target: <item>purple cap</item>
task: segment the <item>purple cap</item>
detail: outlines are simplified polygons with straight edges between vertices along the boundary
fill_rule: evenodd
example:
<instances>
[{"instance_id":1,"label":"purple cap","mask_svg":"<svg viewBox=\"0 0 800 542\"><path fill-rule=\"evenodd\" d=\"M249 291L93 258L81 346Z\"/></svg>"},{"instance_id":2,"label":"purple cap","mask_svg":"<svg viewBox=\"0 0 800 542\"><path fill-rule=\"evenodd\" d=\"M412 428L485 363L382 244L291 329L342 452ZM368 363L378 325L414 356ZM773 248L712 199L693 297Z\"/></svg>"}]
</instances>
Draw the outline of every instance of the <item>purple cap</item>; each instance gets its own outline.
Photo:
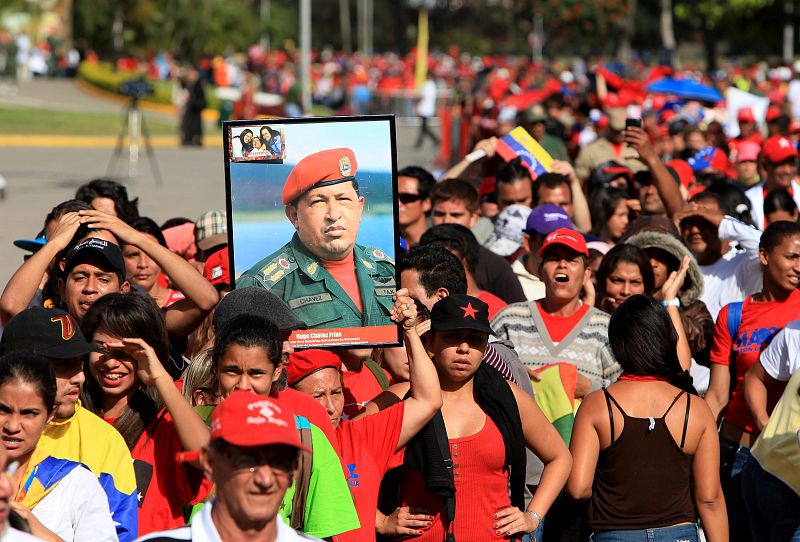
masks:
<instances>
[{"instance_id":1,"label":"purple cap","mask_svg":"<svg viewBox=\"0 0 800 542\"><path fill-rule=\"evenodd\" d=\"M533 209L527 219L525 233L546 235L558 229L563 228L575 229L572 221L569 216L563 208L557 205L551 204L541 204Z\"/></svg>"}]
</instances>

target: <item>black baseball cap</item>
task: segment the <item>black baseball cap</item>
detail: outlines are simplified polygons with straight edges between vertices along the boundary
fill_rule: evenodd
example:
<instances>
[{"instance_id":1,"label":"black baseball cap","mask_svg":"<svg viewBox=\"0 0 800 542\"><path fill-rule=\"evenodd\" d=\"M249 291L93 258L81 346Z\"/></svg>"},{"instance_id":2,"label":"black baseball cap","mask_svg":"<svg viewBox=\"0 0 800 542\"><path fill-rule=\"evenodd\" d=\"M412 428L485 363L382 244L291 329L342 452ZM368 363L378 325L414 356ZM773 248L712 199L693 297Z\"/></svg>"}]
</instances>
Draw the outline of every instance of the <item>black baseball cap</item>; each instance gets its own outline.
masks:
<instances>
[{"instance_id":1,"label":"black baseball cap","mask_svg":"<svg viewBox=\"0 0 800 542\"><path fill-rule=\"evenodd\" d=\"M68 359L83 356L98 349L87 342L74 318L63 310L35 307L24 310L13 317L6 326L0 339L0 352L4 354L9 352L20 351L34 353L47 358L60 359Z\"/></svg>"},{"instance_id":2,"label":"black baseball cap","mask_svg":"<svg viewBox=\"0 0 800 542\"><path fill-rule=\"evenodd\" d=\"M488 305L477 298L462 294L454 294L439 300L433 307L431 313L431 331L443 331L465 329L472 329L496 335L489 324L488 313Z\"/></svg>"},{"instance_id":3,"label":"black baseball cap","mask_svg":"<svg viewBox=\"0 0 800 542\"><path fill-rule=\"evenodd\" d=\"M67 252L65 259L65 264L64 273L68 274L72 269L86 258L90 256L96 256L108 264L110 270L114 271L120 278L120 282L125 280L126 273L124 261L121 250L116 244L111 243L104 239L94 237L83 240Z\"/></svg>"},{"instance_id":4,"label":"black baseball cap","mask_svg":"<svg viewBox=\"0 0 800 542\"><path fill-rule=\"evenodd\" d=\"M250 286L242 288L236 288L224 297L218 304L214 312L213 323L213 328L218 331L222 329L228 321L241 314L258 316L272 323L281 331L291 331L297 329L304 329L308 327L306 323L298 318L286 302L272 293L263 288L256 286Z\"/></svg>"}]
</instances>

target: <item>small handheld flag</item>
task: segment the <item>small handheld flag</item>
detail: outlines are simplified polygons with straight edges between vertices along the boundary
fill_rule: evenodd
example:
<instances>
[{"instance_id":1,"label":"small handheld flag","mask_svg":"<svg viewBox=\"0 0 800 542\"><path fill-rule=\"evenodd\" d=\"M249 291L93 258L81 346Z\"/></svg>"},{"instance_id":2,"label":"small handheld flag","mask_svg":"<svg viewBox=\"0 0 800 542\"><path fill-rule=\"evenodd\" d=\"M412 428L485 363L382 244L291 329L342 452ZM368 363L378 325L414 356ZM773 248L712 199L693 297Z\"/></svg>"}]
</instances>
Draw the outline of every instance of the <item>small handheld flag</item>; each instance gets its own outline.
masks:
<instances>
[{"instance_id":1,"label":"small handheld flag","mask_svg":"<svg viewBox=\"0 0 800 542\"><path fill-rule=\"evenodd\" d=\"M518 126L512 130L498 141L497 148L497 153L506 161L511 161L518 156L531 174L532 179L536 179L541 174L551 171L551 167L553 159L535 139L523 128Z\"/></svg>"}]
</instances>

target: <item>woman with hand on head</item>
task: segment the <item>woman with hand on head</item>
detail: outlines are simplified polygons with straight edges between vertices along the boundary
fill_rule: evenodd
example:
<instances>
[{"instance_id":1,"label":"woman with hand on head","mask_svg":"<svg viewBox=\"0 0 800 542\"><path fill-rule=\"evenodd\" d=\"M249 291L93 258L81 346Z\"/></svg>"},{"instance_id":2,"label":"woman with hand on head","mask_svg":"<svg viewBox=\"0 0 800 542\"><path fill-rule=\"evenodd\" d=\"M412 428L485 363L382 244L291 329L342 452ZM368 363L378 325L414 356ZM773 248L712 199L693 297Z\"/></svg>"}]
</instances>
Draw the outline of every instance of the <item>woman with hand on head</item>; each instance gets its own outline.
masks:
<instances>
[{"instance_id":1,"label":"woman with hand on head","mask_svg":"<svg viewBox=\"0 0 800 542\"><path fill-rule=\"evenodd\" d=\"M450 295L437 302L432 308L428 347L439 378L443 403L441 410L406 447L404 461L405 472L399 488L399 509L422 509L430 512L431 522L416 520L409 522L405 512L391 514L383 529L388 535L416 535L420 541L443 541L450 532L458 542L481 542L498 539L518 539L536 530L566 481L571 465L571 459L562 439L530 396L481 362L492 330L488 320L488 306L476 298L465 295ZM545 463L539 486L527 508L524 502L525 465L525 446L533 452ZM405 396L410 387L408 382L391 387L366 408L372 412ZM452 463L452 470L444 468L446 462Z\"/></svg>"},{"instance_id":2,"label":"woman with hand on head","mask_svg":"<svg viewBox=\"0 0 800 542\"><path fill-rule=\"evenodd\" d=\"M381 478L389 468L391 458L405 446L442 406L441 393L436 371L417 333L416 324L417 313L416 304L404 288L396 292L391 317L393 321L402 323L409 377L407 399L379 412L349 420L342 420L345 402L340 360L336 354L323 350L304 350L291 355L287 371L290 386L319 400L329 413L336 432L340 456L348 471L349 484L359 516L361 528L339 535L337 540L358 542L376 540L376 512ZM378 532L383 532L383 524L377 526Z\"/></svg>"},{"instance_id":3,"label":"woman with hand on head","mask_svg":"<svg viewBox=\"0 0 800 542\"><path fill-rule=\"evenodd\" d=\"M656 301L644 295L635 295L622 304L612 315L609 327L609 341L615 357L624 371L616 383L588 395L581 404L575 420L570 448L575 462L566 488L574 499L591 499L588 520L597 542L613 542L635 540L698 540L696 521L699 514L707 541L728 541L725 505L718 474L719 452L715 421L707 405L696 397L689 379L678 360L678 336L673 321Z\"/></svg>"},{"instance_id":4,"label":"woman with hand on head","mask_svg":"<svg viewBox=\"0 0 800 542\"><path fill-rule=\"evenodd\" d=\"M633 295L640 294L650 295L654 287L654 278L653 271L646 253L638 247L628 244L621 244L614 247L606 253L601 262L596 273L597 288L596 297L596 307L611 314L628 298Z\"/></svg>"},{"instance_id":5,"label":"woman with hand on head","mask_svg":"<svg viewBox=\"0 0 800 542\"><path fill-rule=\"evenodd\" d=\"M165 367L168 353L168 337L163 317L152 301L136 294L108 294L94 303L82 321L82 331L99 351L89 355L89 368L83 394L84 406L110 423L121 433L131 451L140 495L139 520L139 535L184 525L183 504L196 504L206 496L210 487L200 470L189 464L178 462L177 454L199 450L209 440L209 431L203 421L181 394Z\"/></svg>"},{"instance_id":6,"label":"woman with hand on head","mask_svg":"<svg viewBox=\"0 0 800 542\"><path fill-rule=\"evenodd\" d=\"M117 541L117 536L106 496L95 475L80 463L37 453L36 447L44 429L55 413L56 381L51 364L45 359L23 352L13 352L0 357L0 427L3 445L7 453L9 463L16 462L18 466L10 476L16 493L9 506L28 522L33 535L43 540L72 542Z\"/></svg>"}]
</instances>

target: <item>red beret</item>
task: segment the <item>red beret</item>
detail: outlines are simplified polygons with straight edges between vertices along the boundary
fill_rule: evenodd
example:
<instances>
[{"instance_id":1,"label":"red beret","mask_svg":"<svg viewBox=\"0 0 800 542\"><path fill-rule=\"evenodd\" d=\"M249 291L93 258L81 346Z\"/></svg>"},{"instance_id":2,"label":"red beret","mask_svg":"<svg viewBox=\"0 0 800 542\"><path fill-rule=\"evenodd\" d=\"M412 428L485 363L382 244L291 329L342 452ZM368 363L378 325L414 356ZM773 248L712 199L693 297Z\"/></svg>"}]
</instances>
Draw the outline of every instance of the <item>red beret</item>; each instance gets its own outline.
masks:
<instances>
[{"instance_id":1,"label":"red beret","mask_svg":"<svg viewBox=\"0 0 800 542\"><path fill-rule=\"evenodd\" d=\"M230 286L229 261L229 256L228 247L225 248L210 255L204 265L203 275L213 286L222 285L226 285Z\"/></svg>"},{"instance_id":2,"label":"red beret","mask_svg":"<svg viewBox=\"0 0 800 542\"><path fill-rule=\"evenodd\" d=\"M291 386L315 372L324 368L334 368L341 371L341 360L337 355L327 350L315 349L309 349L295 352L289 356L289 361L287 369L288 384Z\"/></svg>"},{"instance_id":3,"label":"red beret","mask_svg":"<svg viewBox=\"0 0 800 542\"><path fill-rule=\"evenodd\" d=\"M291 203L304 193L315 187L326 186L354 180L357 170L357 164L355 156L352 150L348 148L337 148L321 151L307 156L298 162L289 174L283 189L282 200L284 205Z\"/></svg>"}]
</instances>

